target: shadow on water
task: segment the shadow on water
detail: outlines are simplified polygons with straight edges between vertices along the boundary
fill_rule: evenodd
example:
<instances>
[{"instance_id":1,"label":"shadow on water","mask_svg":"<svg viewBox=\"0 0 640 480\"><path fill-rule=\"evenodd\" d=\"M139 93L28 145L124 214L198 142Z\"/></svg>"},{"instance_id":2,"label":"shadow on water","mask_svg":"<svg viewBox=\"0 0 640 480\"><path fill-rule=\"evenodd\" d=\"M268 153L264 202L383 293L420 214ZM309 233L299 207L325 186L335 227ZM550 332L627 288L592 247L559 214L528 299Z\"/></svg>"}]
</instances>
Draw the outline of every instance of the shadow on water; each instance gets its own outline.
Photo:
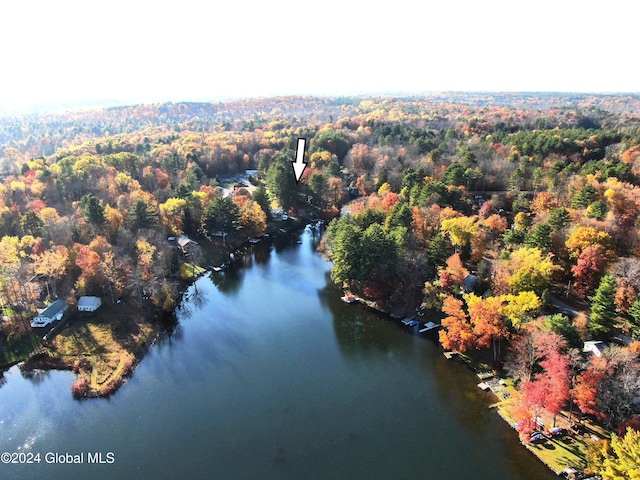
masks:
<instances>
[{"instance_id":1,"label":"shadow on water","mask_svg":"<svg viewBox=\"0 0 640 480\"><path fill-rule=\"evenodd\" d=\"M42 382L46 381L49 376L50 370L43 370L39 369L33 370L22 370L21 368L20 372L23 378L27 379L36 384L42 383Z\"/></svg>"},{"instance_id":2,"label":"shadow on water","mask_svg":"<svg viewBox=\"0 0 640 480\"><path fill-rule=\"evenodd\" d=\"M216 274L209 277L216 286L220 292L227 294L237 294L241 287L244 279L244 275L243 268L235 264L225 270L223 274Z\"/></svg>"},{"instance_id":3,"label":"shadow on water","mask_svg":"<svg viewBox=\"0 0 640 480\"><path fill-rule=\"evenodd\" d=\"M341 301L339 291L331 285L319 291L320 303L330 311L332 315L335 337L338 345L343 353L348 356L366 356L380 352L388 353L397 342L397 338L387 335L380 325L387 320L386 315L378 314L364 306L352 304L348 305Z\"/></svg>"}]
</instances>

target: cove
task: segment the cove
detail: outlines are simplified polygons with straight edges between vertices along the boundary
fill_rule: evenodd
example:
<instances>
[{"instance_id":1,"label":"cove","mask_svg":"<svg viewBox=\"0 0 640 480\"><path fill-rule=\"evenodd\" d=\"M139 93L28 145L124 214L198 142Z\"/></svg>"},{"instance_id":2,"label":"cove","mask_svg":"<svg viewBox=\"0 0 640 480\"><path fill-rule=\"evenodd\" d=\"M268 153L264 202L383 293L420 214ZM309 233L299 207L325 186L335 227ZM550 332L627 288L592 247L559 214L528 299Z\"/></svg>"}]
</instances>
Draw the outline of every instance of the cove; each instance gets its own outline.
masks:
<instances>
[{"instance_id":1,"label":"cove","mask_svg":"<svg viewBox=\"0 0 640 480\"><path fill-rule=\"evenodd\" d=\"M258 245L234 270L204 276L188 289L177 313L178 321L172 333L150 349L130 381L111 398L74 401L69 390L75 378L71 372L21 373L16 366L6 373L0 391L0 451L41 453L40 464L2 465L2 478L95 479L405 479L546 479L557 478L519 444L516 432L487 407L496 399L476 388L477 378L460 363L446 361L437 342L416 334L399 324L362 306L344 304L329 278L330 264L314 251L320 237L309 229L300 236L272 246ZM61 454L113 454L113 463L47 464L43 457L50 452Z\"/></svg>"}]
</instances>

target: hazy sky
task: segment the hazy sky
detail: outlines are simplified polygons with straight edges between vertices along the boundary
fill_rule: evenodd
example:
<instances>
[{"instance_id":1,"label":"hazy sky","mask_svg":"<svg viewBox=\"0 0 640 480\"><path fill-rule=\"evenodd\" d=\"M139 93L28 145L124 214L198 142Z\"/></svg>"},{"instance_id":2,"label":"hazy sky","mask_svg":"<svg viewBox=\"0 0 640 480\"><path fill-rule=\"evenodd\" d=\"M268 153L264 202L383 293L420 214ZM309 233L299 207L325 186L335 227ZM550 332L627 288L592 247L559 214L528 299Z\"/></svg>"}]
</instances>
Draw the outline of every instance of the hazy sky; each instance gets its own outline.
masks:
<instances>
[{"instance_id":1,"label":"hazy sky","mask_svg":"<svg viewBox=\"0 0 640 480\"><path fill-rule=\"evenodd\" d=\"M314 1L235 1L177 0L173 2L129 0L5 0L0 3L0 108L19 108L34 104L116 100L129 103L186 100L205 100L291 94L344 94L442 91L446 90L640 92L637 21L640 5L629 0L586 2L559 0L538 0L527 3L503 0L429 2L416 0L352 2L345 0Z\"/></svg>"}]
</instances>

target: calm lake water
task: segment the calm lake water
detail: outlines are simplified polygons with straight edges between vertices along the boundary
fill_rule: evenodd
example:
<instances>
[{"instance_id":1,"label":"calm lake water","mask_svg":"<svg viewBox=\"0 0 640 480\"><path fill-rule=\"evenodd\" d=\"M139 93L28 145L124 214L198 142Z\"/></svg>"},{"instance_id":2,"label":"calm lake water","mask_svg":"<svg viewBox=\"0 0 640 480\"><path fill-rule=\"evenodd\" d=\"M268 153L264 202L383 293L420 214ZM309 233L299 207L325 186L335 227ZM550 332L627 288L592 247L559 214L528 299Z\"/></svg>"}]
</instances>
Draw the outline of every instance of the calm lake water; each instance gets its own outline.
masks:
<instances>
[{"instance_id":1,"label":"calm lake water","mask_svg":"<svg viewBox=\"0 0 640 480\"><path fill-rule=\"evenodd\" d=\"M446 479L550 479L555 477L518 443L517 434L487 407L496 399L475 387L479 380L460 363L446 361L436 343L358 305L344 305L328 279L330 265L314 252L317 238L307 231L292 245L257 249L237 271L204 277L188 290L174 334L152 348L129 382L111 398L76 402L69 392L75 376L69 372L49 372L26 377L16 367L7 372L0 393L0 452L40 453L41 464L0 466L0 478L39 479ZM47 464L48 453L83 455L81 465ZM90 454L102 453L103 464L87 464Z\"/></svg>"}]
</instances>

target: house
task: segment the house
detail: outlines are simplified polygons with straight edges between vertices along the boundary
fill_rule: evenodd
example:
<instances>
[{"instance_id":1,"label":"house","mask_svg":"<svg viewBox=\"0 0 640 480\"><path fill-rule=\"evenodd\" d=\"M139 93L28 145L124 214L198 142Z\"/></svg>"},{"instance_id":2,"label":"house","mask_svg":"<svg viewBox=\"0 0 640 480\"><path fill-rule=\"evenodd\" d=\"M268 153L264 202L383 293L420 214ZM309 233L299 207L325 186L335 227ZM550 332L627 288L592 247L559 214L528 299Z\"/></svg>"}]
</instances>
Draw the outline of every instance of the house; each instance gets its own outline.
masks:
<instances>
[{"instance_id":1,"label":"house","mask_svg":"<svg viewBox=\"0 0 640 480\"><path fill-rule=\"evenodd\" d=\"M258 170L256 169L250 169L252 170L247 170L245 171L245 175L248 177L256 177L258 174Z\"/></svg>"},{"instance_id":2,"label":"house","mask_svg":"<svg viewBox=\"0 0 640 480\"><path fill-rule=\"evenodd\" d=\"M90 296L82 296L79 300L77 306L78 310L86 312L94 312L100 307L102 302L100 297Z\"/></svg>"},{"instance_id":3,"label":"house","mask_svg":"<svg viewBox=\"0 0 640 480\"><path fill-rule=\"evenodd\" d=\"M463 280L463 285L462 285L465 293L469 293L473 292L477 284L478 279L475 275L468 274Z\"/></svg>"},{"instance_id":4,"label":"house","mask_svg":"<svg viewBox=\"0 0 640 480\"><path fill-rule=\"evenodd\" d=\"M55 321L62 319L63 315L67 308L67 304L62 300L58 299L51 304L38 315L34 317L31 323L31 327L43 327Z\"/></svg>"},{"instance_id":5,"label":"house","mask_svg":"<svg viewBox=\"0 0 640 480\"><path fill-rule=\"evenodd\" d=\"M288 220L288 216L281 207L278 209L271 209L271 214L273 219L276 220Z\"/></svg>"},{"instance_id":6,"label":"house","mask_svg":"<svg viewBox=\"0 0 640 480\"><path fill-rule=\"evenodd\" d=\"M178 247L179 247L183 254L191 253L198 247L198 243L190 239L187 236L183 235L177 238L177 243Z\"/></svg>"},{"instance_id":7,"label":"house","mask_svg":"<svg viewBox=\"0 0 640 480\"><path fill-rule=\"evenodd\" d=\"M599 341L584 341L583 353L593 354L598 357L601 357L606 346L605 342Z\"/></svg>"}]
</instances>

